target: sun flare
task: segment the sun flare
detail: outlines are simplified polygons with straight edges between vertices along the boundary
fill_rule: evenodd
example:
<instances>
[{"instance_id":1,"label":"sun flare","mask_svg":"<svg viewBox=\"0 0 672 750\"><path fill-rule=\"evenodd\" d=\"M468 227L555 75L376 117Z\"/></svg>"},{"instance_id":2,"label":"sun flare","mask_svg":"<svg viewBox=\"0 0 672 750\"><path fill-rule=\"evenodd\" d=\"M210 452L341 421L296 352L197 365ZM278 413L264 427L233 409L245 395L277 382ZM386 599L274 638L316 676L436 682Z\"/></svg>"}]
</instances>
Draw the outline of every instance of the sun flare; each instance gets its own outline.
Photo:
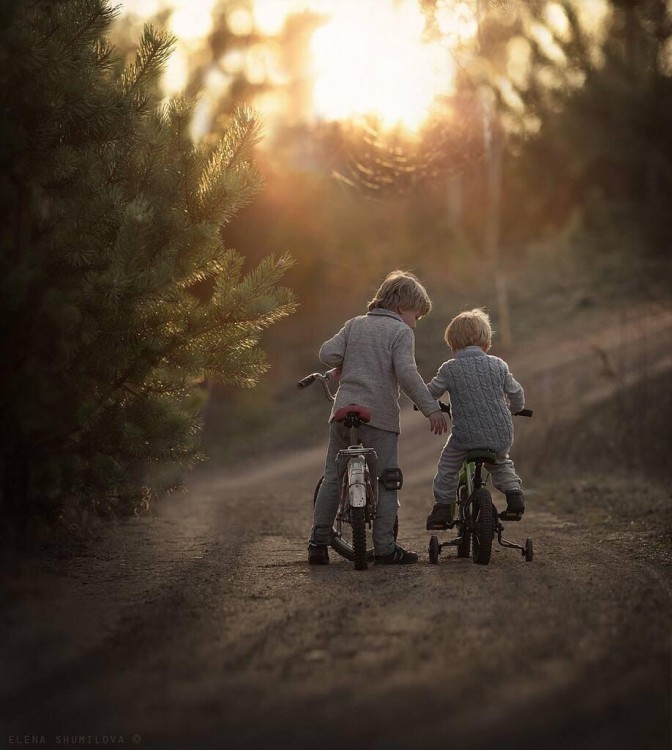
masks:
<instances>
[{"instance_id":1,"label":"sun flare","mask_svg":"<svg viewBox=\"0 0 672 750\"><path fill-rule=\"evenodd\" d=\"M426 43L423 39L425 19L415 0L394 3L369 0L355 4L349 3L334 4L329 20L315 32L311 45L313 64L313 108L316 118L326 120L341 120L374 115L386 126L401 125L410 130L415 130L425 121L437 96L452 92L456 65L450 53L443 45Z\"/></svg>"},{"instance_id":2,"label":"sun flare","mask_svg":"<svg viewBox=\"0 0 672 750\"><path fill-rule=\"evenodd\" d=\"M222 95L222 76L229 82L242 71L253 84L271 84L271 90L261 93L254 102L266 114L267 104L271 101L272 119L283 114L301 120L327 121L354 120L373 115L383 127L401 126L410 132L419 130L429 116L438 97L453 93L458 54L475 40L476 33L475 0L436 0L435 17L439 40L426 40L426 22L421 0L249 0L229 5L225 14L233 37L257 34L264 40L247 48L235 45L210 66L221 74L207 77L215 82L214 98ZM215 12L219 0L124 0L125 12L137 19L162 10L167 11L167 27L177 38L177 46L165 70L162 83L167 94L177 94L187 85L192 59L216 25ZM289 19L304 13L315 14L324 21L314 32L299 76L308 82L311 95L297 100L283 87L287 81L282 52L283 32Z\"/></svg>"}]
</instances>

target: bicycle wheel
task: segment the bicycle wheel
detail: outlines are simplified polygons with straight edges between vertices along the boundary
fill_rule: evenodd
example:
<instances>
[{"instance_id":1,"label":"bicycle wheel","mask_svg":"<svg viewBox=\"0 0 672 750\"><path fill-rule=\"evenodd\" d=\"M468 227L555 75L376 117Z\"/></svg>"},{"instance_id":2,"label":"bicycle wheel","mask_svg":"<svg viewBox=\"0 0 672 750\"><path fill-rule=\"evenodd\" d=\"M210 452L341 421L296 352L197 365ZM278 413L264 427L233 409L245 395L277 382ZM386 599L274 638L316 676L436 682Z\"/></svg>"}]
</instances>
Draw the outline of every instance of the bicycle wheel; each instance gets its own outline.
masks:
<instances>
[{"instance_id":1,"label":"bicycle wheel","mask_svg":"<svg viewBox=\"0 0 672 750\"><path fill-rule=\"evenodd\" d=\"M472 513L472 530L473 534L472 545L472 559L475 564L488 565L491 556L493 536L493 516L491 495L485 488L481 487L473 492L471 499Z\"/></svg>"},{"instance_id":2,"label":"bicycle wheel","mask_svg":"<svg viewBox=\"0 0 672 750\"><path fill-rule=\"evenodd\" d=\"M526 540L524 556L526 561L532 561L534 556L533 541L529 538Z\"/></svg>"},{"instance_id":3,"label":"bicycle wheel","mask_svg":"<svg viewBox=\"0 0 672 750\"><path fill-rule=\"evenodd\" d=\"M367 554L366 533L365 510L363 507L350 508L352 531L353 553L353 558L355 570L363 570L367 569Z\"/></svg>"},{"instance_id":4,"label":"bicycle wheel","mask_svg":"<svg viewBox=\"0 0 672 750\"><path fill-rule=\"evenodd\" d=\"M343 521L332 528L332 540L330 545L335 552L344 558L350 561L354 561L353 530L351 524ZM374 557L374 550L370 532L365 526L366 548L366 557L368 561L373 561ZM315 489L313 500L314 507L320 487L324 479L324 476L319 480Z\"/></svg>"},{"instance_id":5,"label":"bicycle wheel","mask_svg":"<svg viewBox=\"0 0 672 750\"><path fill-rule=\"evenodd\" d=\"M461 517L461 521L458 526L460 537L460 541L457 546L457 556L460 558L469 558L471 551L471 530L470 532L471 521L470 504L463 503L467 490L466 485L461 485L458 489L460 503L457 507ZM464 512L462 513L461 508Z\"/></svg>"},{"instance_id":6,"label":"bicycle wheel","mask_svg":"<svg viewBox=\"0 0 672 750\"><path fill-rule=\"evenodd\" d=\"M429 560L430 564L438 564L438 561L440 553L440 546L438 538L436 535L432 535L430 539L428 551L429 555Z\"/></svg>"}]
</instances>

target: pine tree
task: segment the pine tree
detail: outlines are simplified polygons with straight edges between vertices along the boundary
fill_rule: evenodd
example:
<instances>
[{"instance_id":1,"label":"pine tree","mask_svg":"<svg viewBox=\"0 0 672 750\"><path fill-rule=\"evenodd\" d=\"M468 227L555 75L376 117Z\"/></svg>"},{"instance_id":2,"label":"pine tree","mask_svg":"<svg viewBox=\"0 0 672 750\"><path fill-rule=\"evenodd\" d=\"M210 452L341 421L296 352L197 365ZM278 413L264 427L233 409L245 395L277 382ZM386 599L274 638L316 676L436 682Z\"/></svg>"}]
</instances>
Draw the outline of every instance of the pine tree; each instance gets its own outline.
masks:
<instances>
[{"instance_id":1,"label":"pine tree","mask_svg":"<svg viewBox=\"0 0 672 750\"><path fill-rule=\"evenodd\" d=\"M672 85L669 51L672 40L672 25L665 0L610 0L611 9L604 26L598 65L588 53L591 42L572 7L577 4L563 0L570 31L566 39L555 39L569 62L556 72L579 71L584 82L580 87L559 89L554 95L533 85L524 96L543 124L537 135L524 144L518 166L519 182L533 199L528 202L529 226L536 226L540 217L561 226L578 208L596 232L618 237L618 245L625 247L628 234L633 238L632 249L640 255L644 250L665 257L671 233L666 211L672 194L672 148L668 128L672 113ZM550 65L538 49L534 50L533 69ZM511 191L510 196L518 224L520 198Z\"/></svg>"},{"instance_id":2,"label":"pine tree","mask_svg":"<svg viewBox=\"0 0 672 750\"><path fill-rule=\"evenodd\" d=\"M114 515L137 512L176 479L176 470L198 459L199 415L206 379L250 388L268 366L258 340L262 331L294 309L292 293L279 283L292 261L288 256L267 257L255 269L245 270L243 258L223 243L223 227L261 187L251 156L260 135L259 123L251 111L239 107L214 150L196 147L188 136L192 104L179 98L159 106L155 84L175 40L149 25L144 28L134 61L126 66L105 38L116 11L104 0L53 0L18 3L0 30L2 108L0 114L0 203L1 209L0 318L2 433L0 490L4 520L45 512L56 516L68 502Z\"/></svg>"}]
</instances>

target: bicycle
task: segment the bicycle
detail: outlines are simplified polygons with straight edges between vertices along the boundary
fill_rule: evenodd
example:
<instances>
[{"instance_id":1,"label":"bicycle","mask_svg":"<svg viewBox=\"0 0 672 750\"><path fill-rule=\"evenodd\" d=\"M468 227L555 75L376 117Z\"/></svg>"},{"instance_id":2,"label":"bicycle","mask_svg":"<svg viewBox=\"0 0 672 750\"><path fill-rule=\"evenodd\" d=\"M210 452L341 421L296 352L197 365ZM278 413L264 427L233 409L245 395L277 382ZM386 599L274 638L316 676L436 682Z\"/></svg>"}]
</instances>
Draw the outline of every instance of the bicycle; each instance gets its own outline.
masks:
<instances>
[{"instance_id":1,"label":"bicycle","mask_svg":"<svg viewBox=\"0 0 672 750\"><path fill-rule=\"evenodd\" d=\"M341 487L337 512L330 545L339 555L353 562L355 570L365 570L374 558L374 549L370 536L378 498L377 489L379 480L388 491L401 489L402 477L400 469L387 469L377 478L377 456L374 449L364 447L358 437L358 428L370 421L370 411L364 406L352 404L338 409L334 416L334 421L343 423L350 431L348 448L337 453L337 464ZM316 381L321 382L326 398L332 402L336 399L329 386L339 369L335 368L322 373L313 373L300 380L297 384L298 389L304 389ZM324 475L318 482L313 495L314 506ZM395 519L394 536L396 540L399 520Z\"/></svg>"},{"instance_id":2,"label":"bicycle","mask_svg":"<svg viewBox=\"0 0 672 750\"><path fill-rule=\"evenodd\" d=\"M440 543L437 535L431 535L429 543L429 563L437 564L442 549L449 546L457 546L457 557L468 558L471 554L474 564L489 565L495 535L501 547L519 549L527 562L532 561L534 552L532 539L528 538L523 546L502 538L504 527L500 521L520 521L520 514L498 513L482 475L483 465L496 462L496 452L487 448L469 450L460 470L455 504L453 502L453 516L456 508L458 517L434 530L448 530L457 527L458 535L455 539ZM530 409L523 409L514 415L531 417L534 412ZM450 407L439 401L442 410L450 414Z\"/></svg>"}]
</instances>

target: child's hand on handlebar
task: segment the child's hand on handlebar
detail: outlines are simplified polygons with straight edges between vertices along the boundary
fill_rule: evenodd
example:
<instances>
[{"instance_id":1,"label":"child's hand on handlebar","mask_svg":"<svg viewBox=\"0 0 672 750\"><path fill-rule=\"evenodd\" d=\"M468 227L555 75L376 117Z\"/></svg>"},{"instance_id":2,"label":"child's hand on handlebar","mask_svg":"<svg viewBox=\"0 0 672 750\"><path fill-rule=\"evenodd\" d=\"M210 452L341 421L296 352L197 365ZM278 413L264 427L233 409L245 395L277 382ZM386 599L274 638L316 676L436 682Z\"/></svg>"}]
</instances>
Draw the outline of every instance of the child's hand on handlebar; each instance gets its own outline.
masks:
<instances>
[{"instance_id":1,"label":"child's hand on handlebar","mask_svg":"<svg viewBox=\"0 0 672 750\"><path fill-rule=\"evenodd\" d=\"M446 432L448 428L446 419L442 411L438 410L429 414L428 418L430 422L430 428L431 432L437 435L440 435Z\"/></svg>"}]
</instances>

